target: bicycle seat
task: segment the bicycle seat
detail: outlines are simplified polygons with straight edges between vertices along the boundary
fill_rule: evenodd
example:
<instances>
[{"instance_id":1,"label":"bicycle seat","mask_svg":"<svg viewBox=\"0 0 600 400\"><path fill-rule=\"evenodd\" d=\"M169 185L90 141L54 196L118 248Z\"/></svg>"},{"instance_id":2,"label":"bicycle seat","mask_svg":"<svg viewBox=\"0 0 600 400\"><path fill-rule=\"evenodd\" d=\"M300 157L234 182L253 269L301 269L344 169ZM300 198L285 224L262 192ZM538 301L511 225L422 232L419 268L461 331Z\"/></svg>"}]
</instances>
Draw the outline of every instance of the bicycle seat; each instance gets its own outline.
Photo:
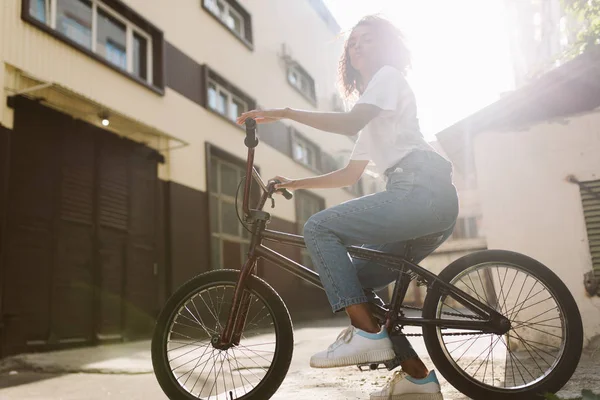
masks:
<instances>
[{"instance_id":1,"label":"bicycle seat","mask_svg":"<svg viewBox=\"0 0 600 400\"><path fill-rule=\"evenodd\" d=\"M423 242L431 242L436 240L440 240L443 237L446 232L444 231L440 231L442 232L438 232L422 236L409 240L409 243L414 244L414 243Z\"/></svg>"}]
</instances>

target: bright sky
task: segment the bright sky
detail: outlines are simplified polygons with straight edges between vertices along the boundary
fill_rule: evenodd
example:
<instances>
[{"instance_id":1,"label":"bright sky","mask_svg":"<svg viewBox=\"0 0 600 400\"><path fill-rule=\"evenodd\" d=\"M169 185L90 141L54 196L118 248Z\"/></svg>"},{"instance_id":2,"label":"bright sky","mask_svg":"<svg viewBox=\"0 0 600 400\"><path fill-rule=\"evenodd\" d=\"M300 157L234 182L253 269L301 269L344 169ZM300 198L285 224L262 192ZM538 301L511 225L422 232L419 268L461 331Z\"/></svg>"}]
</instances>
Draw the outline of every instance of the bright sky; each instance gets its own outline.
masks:
<instances>
[{"instance_id":1,"label":"bright sky","mask_svg":"<svg viewBox=\"0 0 600 400\"><path fill-rule=\"evenodd\" d=\"M428 140L436 140L434 135L446 127L497 100L501 93L514 88L502 0L324 0L343 30L348 31L363 15L381 13L403 30L413 55L413 68L408 78L416 94L422 130Z\"/></svg>"}]
</instances>

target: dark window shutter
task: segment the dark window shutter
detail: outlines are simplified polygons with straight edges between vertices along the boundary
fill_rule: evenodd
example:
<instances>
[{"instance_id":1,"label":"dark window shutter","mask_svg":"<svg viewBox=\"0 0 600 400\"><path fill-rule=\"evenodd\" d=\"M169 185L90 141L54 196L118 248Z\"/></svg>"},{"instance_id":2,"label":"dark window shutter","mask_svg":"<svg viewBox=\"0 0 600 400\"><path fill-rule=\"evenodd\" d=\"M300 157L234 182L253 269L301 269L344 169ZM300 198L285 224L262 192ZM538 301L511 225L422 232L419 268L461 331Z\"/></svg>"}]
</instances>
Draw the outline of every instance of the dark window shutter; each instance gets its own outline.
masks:
<instances>
[{"instance_id":1,"label":"dark window shutter","mask_svg":"<svg viewBox=\"0 0 600 400\"><path fill-rule=\"evenodd\" d=\"M600 180L580 182L580 190L588 239L593 271L596 281L600 283ZM600 294L600 287L596 293Z\"/></svg>"},{"instance_id":2,"label":"dark window shutter","mask_svg":"<svg viewBox=\"0 0 600 400\"><path fill-rule=\"evenodd\" d=\"M94 138L92 133L82 124L73 122L73 125L78 127L77 134L71 134L63 143L63 158L61 176L61 206L60 215L62 220L88 224L92 224L93 220L94 169Z\"/></svg>"},{"instance_id":3,"label":"dark window shutter","mask_svg":"<svg viewBox=\"0 0 600 400\"><path fill-rule=\"evenodd\" d=\"M110 227L125 231L128 227L128 222L129 218L128 207L129 198L128 193L129 178L127 174L130 150L130 147L124 140L107 136L102 140L100 157L99 196L99 223L103 226Z\"/></svg>"}]
</instances>

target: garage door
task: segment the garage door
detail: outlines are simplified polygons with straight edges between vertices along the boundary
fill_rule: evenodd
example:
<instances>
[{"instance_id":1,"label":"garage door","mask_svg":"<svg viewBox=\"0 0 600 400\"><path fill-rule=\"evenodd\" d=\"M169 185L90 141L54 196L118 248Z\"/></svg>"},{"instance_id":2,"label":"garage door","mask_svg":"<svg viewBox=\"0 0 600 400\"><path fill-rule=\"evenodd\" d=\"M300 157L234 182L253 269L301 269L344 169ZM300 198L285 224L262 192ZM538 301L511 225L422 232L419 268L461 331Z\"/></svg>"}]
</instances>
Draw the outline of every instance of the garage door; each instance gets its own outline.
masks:
<instances>
[{"instance_id":1,"label":"garage door","mask_svg":"<svg viewBox=\"0 0 600 400\"><path fill-rule=\"evenodd\" d=\"M15 107L15 124L11 142L6 251L4 262L3 343L4 355L17 352L68 346L79 343L93 343L147 335L157 312L156 227L157 159L151 149L19 97Z\"/></svg>"}]
</instances>

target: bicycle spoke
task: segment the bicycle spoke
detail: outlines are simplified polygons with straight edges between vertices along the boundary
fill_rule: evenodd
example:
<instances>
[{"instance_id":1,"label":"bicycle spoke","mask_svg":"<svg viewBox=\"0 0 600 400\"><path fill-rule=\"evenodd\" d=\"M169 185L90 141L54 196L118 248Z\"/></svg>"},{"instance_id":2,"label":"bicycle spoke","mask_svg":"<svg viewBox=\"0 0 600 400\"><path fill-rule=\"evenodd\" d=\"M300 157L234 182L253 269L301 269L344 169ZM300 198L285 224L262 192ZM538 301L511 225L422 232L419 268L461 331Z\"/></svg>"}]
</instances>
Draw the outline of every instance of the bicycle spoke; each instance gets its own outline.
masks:
<instances>
[{"instance_id":1,"label":"bicycle spoke","mask_svg":"<svg viewBox=\"0 0 600 400\"><path fill-rule=\"evenodd\" d=\"M243 349L245 349L250 352L256 355L261 358L265 361L270 363L271 361L262 356L256 352L250 349L247 349L243 346L238 346L238 348Z\"/></svg>"},{"instance_id":2,"label":"bicycle spoke","mask_svg":"<svg viewBox=\"0 0 600 400\"><path fill-rule=\"evenodd\" d=\"M471 344L456 361L458 363L460 360L468 351L473 345L476 341L477 339L472 343Z\"/></svg>"},{"instance_id":3,"label":"bicycle spoke","mask_svg":"<svg viewBox=\"0 0 600 400\"><path fill-rule=\"evenodd\" d=\"M467 275L473 286L472 285L472 290L473 292L482 303L484 303L489 306L489 305L486 299L483 299L475 289L475 285L473 281L472 280L470 275ZM465 284L467 283L464 284L467 286L469 286ZM462 279L461 280L462 282Z\"/></svg>"},{"instance_id":4,"label":"bicycle spoke","mask_svg":"<svg viewBox=\"0 0 600 400\"><path fill-rule=\"evenodd\" d=\"M274 347L278 342L273 339L276 334L273 317L267 304L249 290L245 292L248 297L248 306L247 321L241 333L242 341L238 346L220 350L215 349L210 340L222 330L221 320L226 317L235 286L231 285L219 285L196 293L183 304L171 322L167 343L166 353L172 355L167 358L173 378L191 395L207 400L224 400L223 395L228 399L234 396L238 397L251 392L266 377L276 355ZM212 317L214 321L208 321Z\"/></svg>"},{"instance_id":5,"label":"bicycle spoke","mask_svg":"<svg viewBox=\"0 0 600 400\"><path fill-rule=\"evenodd\" d=\"M205 332L209 338L210 337L217 332L214 331L211 333L209 330L203 322L201 318L199 322L190 318L185 315L180 313L178 315L186 319L191 322L198 323L205 331Z\"/></svg>"},{"instance_id":6,"label":"bicycle spoke","mask_svg":"<svg viewBox=\"0 0 600 400\"><path fill-rule=\"evenodd\" d=\"M561 339L563 338L559 336L546 331L545 331L529 326L528 329L532 329L547 335L553 336L559 339Z\"/></svg>"},{"instance_id":7,"label":"bicycle spoke","mask_svg":"<svg viewBox=\"0 0 600 400\"><path fill-rule=\"evenodd\" d=\"M520 362L512 353L508 346L504 341L503 339L501 340L507 351L512 361L511 365L516 365L514 362L515 359ZM520 369L516 366L519 373L524 384L525 383L526 383L525 379L522 374ZM521 363L521 364L525 369L528 373L529 372L525 366ZM513 380L516 386L516 380L514 380L514 375L513 376ZM532 379L534 379L533 377L532 375ZM514 370L513 373L514 374Z\"/></svg>"},{"instance_id":8,"label":"bicycle spoke","mask_svg":"<svg viewBox=\"0 0 600 400\"><path fill-rule=\"evenodd\" d=\"M553 307L533 317L528 320L523 322L522 324L526 324L530 325L532 324L536 324L536 322L528 322L543 315L553 310L556 310L556 307ZM542 322L544 321L540 321L540 323ZM515 320L514 322L516 322Z\"/></svg>"},{"instance_id":9,"label":"bicycle spoke","mask_svg":"<svg viewBox=\"0 0 600 400\"><path fill-rule=\"evenodd\" d=\"M195 343L201 342L204 340L200 340L190 343L181 342L173 341L169 341L169 343L182 344L182 346L181 346L167 350L167 353L177 350L184 347L188 346L205 347L205 346L196 345Z\"/></svg>"},{"instance_id":10,"label":"bicycle spoke","mask_svg":"<svg viewBox=\"0 0 600 400\"><path fill-rule=\"evenodd\" d=\"M494 343L490 343L490 346L487 347L489 348L488 357L485 359L489 361L489 357L493 350L497 344L501 337L502 336L499 336ZM484 363L483 360L477 369L474 373L475 376L483 364ZM485 384L485 379L486 373L485 371L484 373L484 377L483 378ZM477 358L473 360L473 362L478 358L480 357L478 356ZM486 371L487 371L487 361L486 363ZM484 350L481 354L483 354ZM465 368L466 369L469 367Z\"/></svg>"},{"instance_id":11,"label":"bicycle spoke","mask_svg":"<svg viewBox=\"0 0 600 400\"><path fill-rule=\"evenodd\" d=\"M463 342L471 339L461 339L463 340L458 340L454 341L444 342L446 344L451 344L461 342ZM480 334L479 333L480 337L485 336L491 336L495 334ZM473 335L478 335L474 333Z\"/></svg>"},{"instance_id":12,"label":"bicycle spoke","mask_svg":"<svg viewBox=\"0 0 600 400\"><path fill-rule=\"evenodd\" d=\"M175 360L188 354L194 351L198 350L198 348L195 348L185 353L174 358L169 360L169 362L175 361ZM204 347L209 347L209 345L204 345L206 346L202 346L199 348Z\"/></svg>"},{"instance_id":13,"label":"bicycle spoke","mask_svg":"<svg viewBox=\"0 0 600 400\"><path fill-rule=\"evenodd\" d=\"M459 335L472 335L465 338L448 338L443 334L444 328L438 328L440 342L445 346L448 357L455 364L456 368L480 384L506 389L529 385L546 375L548 370L552 369L564 345L562 334L564 327L558 304L550 291L534 276L510 264L493 263L476 265L463 271L449 283L464 290L483 303L489 305L495 302L495 308L511 321L511 331L505 335L468 333L460 329L451 330L450 334ZM458 319L471 317L466 310L449 301L450 295L440 295L437 318L445 317L444 313L454 313ZM535 340L538 334L557 339L556 344L551 341L544 343ZM555 309L559 315L552 313ZM509 346L508 339L512 339Z\"/></svg>"},{"instance_id":14,"label":"bicycle spoke","mask_svg":"<svg viewBox=\"0 0 600 400\"><path fill-rule=\"evenodd\" d=\"M506 300L506 296L505 298L503 292L503 288L506 277L508 271L506 268L504 278L500 284L500 298L497 304L500 308L501 313L504 313L504 311L502 307L502 305L500 305L501 298L504 297L504 303L503 301L504 304ZM496 267L497 275L498 275L498 279L500 282L500 275L498 267Z\"/></svg>"},{"instance_id":15,"label":"bicycle spoke","mask_svg":"<svg viewBox=\"0 0 600 400\"><path fill-rule=\"evenodd\" d=\"M233 369L230 362L228 353L226 352L224 356L227 361L229 368L232 384L233 390L236 397L237 399L237 395L236 386L234 380L233 373ZM240 375L241 377L241 372Z\"/></svg>"},{"instance_id":16,"label":"bicycle spoke","mask_svg":"<svg viewBox=\"0 0 600 400\"><path fill-rule=\"evenodd\" d=\"M540 366L533 355L532 355L523 339L515 332L516 336L517 334L517 339L523 343L525 349L533 360L542 374L545 372ZM538 355L540 354L536 352L536 353L538 356L543 359L541 356Z\"/></svg>"},{"instance_id":17,"label":"bicycle spoke","mask_svg":"<svg viewBox=\"0 0 600 400\"><path fill-rule=\"evenodd\" d=\"M200 373L196 379L196 380L190 391L192 394L193 392L193 390L198 382L198 381L202 375L205 369L208 364L209 363L206 363ZM214 350L212 351L213 357L210 358L214 358ZM194 369L190 370L193 372ZM210 375L210 370L209 373ZM200 392L201 394L201 391Z\"/></svg>"},{"instance_id":18,"label":"bicycle spoke","mask_svg":"<svg viewBox=\"0 0 600 400\"><path fill-rule=\"evenodd\" d=\"M194 358L186 362L171 370L173 372L174 372L184 366L198 359L200 359L201 360L205 353L204 352L201 356ZM172 362L174 360L169 360L169 362ZM207 349L209 348L208 346Z\"/></svg>"},{"instance_id":19,"label":"bicycle spoke","mask_svg":"<svg viewBox=\"0 0 600 400\"><path fill-rule=\"evenodd\" d=\"M192 375L193 371L197 368L200 362L200 361L208 349L208 347L203 354L198 360L194 367L189 371L177 378L177 380L186 375L189 373L189 375L184 383L184 386ZM214 353L214 350L213 352L210 353Z\"/></svg>"},{"instance_id":20,"label":"bicycle spoke","mask_svg":"<svg viewBox=\"0 0 600 400\"><path fill-rule=\"evenodd\" d=\"M506 296L505 301L503 305L503 306L506 311L506 301L508 297L508 295L511 291L515 281L518 274L518 270L517 272L516 270L513 279L513 281L512 281ZM505 317L507 313L505 311ZM507 270L508 272L508 267Z\"/></svg>"},{"instance_id":21,"label":"bicycle spoke","mask_svg":"<svg viewBox=\"0 0 600 400\"><path fill-rule=\"evenodd\" d=\"M467 370L472 363L474 362L489 348L493 346L491 345L489 346L488 347L488 348L484 349L478 356L473 359L469 365L465 368L463 369ZM497 338L496 342L496 344L498 340Z\"/></svg>"},{"instance_id":22,"label":"bicycle spoke","mask_svg":"<svg viewBox=\"0 0 600 400\"><path fill-rule=\"evenodd\" d=\"M481 278L480 273L479 275L479 270L477 270L477 274L482 285L483 290L485 298L486 298L486 305L491 306L489 303L489 296L488 296L486 291L484 282Z\"/></svg>"},{"instance_id":23,"label":"bicycle spoke","mask_svg":"<svg viewBox=\"0 0 600 400\"><path fill-rule=\"evenodd\" d=\"M537 318L542 314L538 314L538 315L529 319L525 321L520 321L516 320L512 321L512 322L520 324L533 324L542 323L555 320L558 319L563 319L559 316L555 316L557 317L549 318L541 321L533 322L529 322L536 318ZM556 327L559 328L561 327Z\"/></svg>"},{"instance_id":24,"label":"bicycle spoke","mask_svg":"<svg viewBox=\"0 0 600 400\"><path fill-rule=\"evenodd\" d=\"M545 287L541 289L532 296L530 296L531 291L533 291L533 289L537 283L537 281L534 286L530 289L530 291L523 302L515 306L510 310L506 311L511 314L511 315L509 319L514 319L519 312L523 310L524 305L530 300L542 292L545 291ZM519 311L515 312L513 311L520 307ZM540 302L533 304L535 305L540 303ZM531 305L527 307L528 309ZM544 301L546 300L541 300Z\"/></svg>"},{"instance_id":25,"label":"bicycle spoke","mask_svg":"<svg viewBox=\"0 0 600 400\"><path fill-rule=\"evenodd\" d=\"M547 355L553 358L555 358L555 356L545 351L540 349L536 346L531 345L529 342L524 340L519 334L515 332L515 333L518 337L519 342L520 341L525 345L527 345L532 348L532 349L539 357L541 359L548 364L549 367L551 367L551 363L550 365L536 350L538 350Z\"/></svg>"},{"instance_id":26,"label":"bicycle spoke","mask_svg":"<svg viewBox=\"0 0 600 400\"><path fill-rule=\"evenodd\" d=\"M261 379L256 376L250 367L243 366L243 368L251 373L255 377L260 381ZM252 360L259 368L263 368L261 366L256 363L256 362ZM235 356L235 351L233 351L232 352Z\"/></svg>"},{"instance_id":27,"label":"bicycle spoke","mask_svg":"<svg viewBox=\"0 0 600 400\"><path fill-rule=\"evenodd\" d=\"M526 283L529 278L529 274L527 274L517 297L516 303L519 304L519 300ZM512 320L512 315L510 316L507 315L506 317L511 320ZM508 314L509 313L513 310L511 309L512 310L508 310Z\"/></svg>"}]
</instances>

